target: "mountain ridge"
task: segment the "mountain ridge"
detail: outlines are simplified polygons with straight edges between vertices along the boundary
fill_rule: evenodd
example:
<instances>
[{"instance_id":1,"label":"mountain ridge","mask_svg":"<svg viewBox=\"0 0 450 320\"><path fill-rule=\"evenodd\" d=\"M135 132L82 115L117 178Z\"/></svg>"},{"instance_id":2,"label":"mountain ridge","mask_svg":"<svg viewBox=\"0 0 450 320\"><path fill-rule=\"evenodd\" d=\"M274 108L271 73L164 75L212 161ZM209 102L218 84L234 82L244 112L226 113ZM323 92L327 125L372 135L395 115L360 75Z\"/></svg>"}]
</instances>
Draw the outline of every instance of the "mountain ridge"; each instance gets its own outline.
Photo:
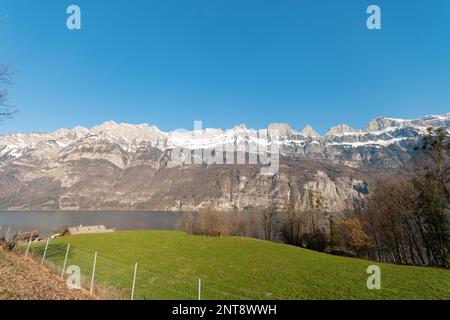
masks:
<instances>
[{"instance_id":1,"label":"mountain ridge","mask_svg":"<svg viewBox=\"0 0 450 320\"><path fill-rule=\"evenodd\" d=\"M281 130L281 137L275 140L268 136L258 136L256 131L240 126L228 130L216 129L204 129L200 131L173 131L167 134L148 124L133 125L108 122L90 129L77 127L72 130L60 129L52 133L13 134L0 136L0 209L13 210L29 209L80 210L132 210L191 211L209 205L219 210L243 210L259 207L273 207L281 209L289 198L299 210L308 207L311 196L323 198L329 212L342 211L352 203L360 201L371 191L381 177L408 175L407 165L417 154L416 148L429 126L450 128L450 114L436 116L428 116L412 120L381 118L374 119L363 130L351 130L343 125L331 135L317 136L311 126L299 133L285 124L275 124L264 131ZM278 145L280 152L279 170L270 176L260 175L261 164L210 164L207 156L198 164L188 164L175 161L172 154L176 148L207 151L219 147L233 147L241 143L247 146L258 146L264 148L274 144Z\"/></svg>"},{"instance_id":2,"label":"mountain ridge","mask_svg":"<svg viewBox=\"0 0 450 320\"><path fill-rule=\"evenodd\" d=\"M206 128L202 130L216 130L224 132L237 129L241 129L255 131L264 130L269 128L274 125L275 126L283 125L294 134L300 134L304 131L308 132L312 129L316 135L322 137L327 135L333 128L345 128L357 132L364 132L379 131L383 129L379 127L377 131L374 126L378 123L382 123L385 129L386 127L385 123L397 124L398 125L404 123L419 125L420 122L429 123L434 126L431 122L439 121L448 123L450 120L450 113L439 115L428 115L413 119L399 119L388 117L377 117L372 120L362 129L355 129L344 123L332 126L324 135L318 134L310 124L308 124L301 130L294 130L289 124L283 123L272 123L267 126L267 128L257 129L248 128L245 124L239 124L230 129L214 128ZM71 129L69 128L60 128L51 132L30 132L28 133L12 132L4 134L0 134L1 137L20 134L21 135L34 135L58 133L58 132L63 131L81 134L85 134L89 132L97 132L113 130L117 128L130 127L153 130L162 134L168 134L178 132L191 132L194 130L178 129L170 131L162 131L157 126L146 123L137 124L133 124L121 122L121 123L112 120L108 120L100 124L89 128L79 125L78 125Z\"/></svg>"}]
</instances>

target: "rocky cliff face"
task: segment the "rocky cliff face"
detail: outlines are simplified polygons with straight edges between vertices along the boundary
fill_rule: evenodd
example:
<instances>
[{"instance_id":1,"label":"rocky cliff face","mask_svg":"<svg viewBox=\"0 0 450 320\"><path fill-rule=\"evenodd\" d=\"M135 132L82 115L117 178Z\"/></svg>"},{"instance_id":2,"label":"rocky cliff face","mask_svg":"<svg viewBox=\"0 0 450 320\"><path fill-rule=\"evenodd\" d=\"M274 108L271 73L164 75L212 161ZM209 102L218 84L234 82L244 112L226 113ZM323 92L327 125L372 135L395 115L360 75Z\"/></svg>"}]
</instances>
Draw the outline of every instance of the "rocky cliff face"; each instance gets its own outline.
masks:
<instances>
[{"instance_id":1,"label":"rocky cliff face","mask_svg":"<svg viewBox=\"0 0 450 320\"><path fill-rule=\"evenodd\" d=\"M221 210L242 210L254 207L274 206L280 208L291 198L298 209L307 208L313 198L321 197L328 211L342 211L353 202L361 200L370 190L375 181L386 175L401 174L403 166L414 156L414 147L429 126L450 128L449 114L441 116L433 116L412 120L405 120L381 118L373 120L364 130L356 130L344 125L331 129L326 136L320 137L310 126L298 132L283 124L270 125L266 132L278 131L280 139L264 138L242 125L229 130L207 129L188 132L163 132L153 126L118 124L111 122L89 129L79 127L69 130L62 129L52 133L12 134L0 137L0 209L92 209L195 210L207 204ZM206 156L198 162L182 162L174 161L173 153L176 148L185 148L197 152L219 148L239 145L267 147L276 143L281 153L279 170L271 175L261 175L262 164L218 164L209 163Z\"/></svg>"}]
</instances>

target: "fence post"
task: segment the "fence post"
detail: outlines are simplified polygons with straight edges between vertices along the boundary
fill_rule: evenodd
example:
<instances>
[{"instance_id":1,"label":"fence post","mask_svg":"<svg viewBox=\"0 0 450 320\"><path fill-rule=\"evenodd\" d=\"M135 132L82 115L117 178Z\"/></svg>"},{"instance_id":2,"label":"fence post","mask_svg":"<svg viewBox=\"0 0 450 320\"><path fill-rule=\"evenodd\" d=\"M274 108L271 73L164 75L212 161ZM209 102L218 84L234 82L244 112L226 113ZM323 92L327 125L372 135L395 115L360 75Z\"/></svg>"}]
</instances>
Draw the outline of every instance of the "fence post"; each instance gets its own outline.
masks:
<instances>
[{"instance_id":1,"label":"fence post","mask_svg":"<svg viewBox=\"0 0 450 320\"><path fill-rule=\"evenodd\" d=\"M137 268L138 264L136 261L134 271L133 281L132 288L131 296L131 300L134 300L135 284L136 280Z\"/></svg>"},{"instance_id":2,"label":"fence post","mask_svg":"<svg viewBox=\"0 0 450 320\"><path fill-rule=\"evenodd\" d=\"M32 237L31 233L30 236L27 247L26 251L25 256L28 256L29 249L31 244Z\"/></svg>"},{"instance_id":3,"label":"fence post","mask_svg":"<svg viewBox=\"0 0 450 320\"><path fill-rule=\"evenodd\" d=\"M200 277L198 280L198 299L200 302L201 298L201 293L202 285Z\"/></svg>"},{"instance_id":4,"label":"fence post","mask_svg":"<svg viewBox=\"0 0 450 320\"><path fill-rule=\"evenodd\" d=\"M69 251L70 247L70 242L67 247L65 258L62 270L61 277L62 278L64 277L64 273L67 261Z\"/></svg>"},{"instance_id":5,"label":"fence post","mask_svg":"<svg viewBox=\"0 0 450 320\"><path fill-rule=\"evenodd\" d=\"M9 241L8 240L9 238L10 228L12 227L8 226L7 234L6 235L5 240Z\"/></svg>"},{"instance_id":6,"label":"fence post","mask_svg":"<svg viewBox=\"0 0 450 320\"><path fill-rule=\"evenodd\" d=\"M43 265L46 255L50 239L50 236L47 240L45 248L42 259L41 264L42 265Z\"/></svg>"},{"instance_id":7,"label":"fence post","mask_svg":"<svg viewBox=\"0 0 450 320\"><path fill-rule=\"evenodd\" d=\"M91 295L93 294L94 284L95 275L96 267L97 256L97 252L95 252L94 257L93 269L92 273L90 289L90 293Z\"/></svg>"}]
</instances>

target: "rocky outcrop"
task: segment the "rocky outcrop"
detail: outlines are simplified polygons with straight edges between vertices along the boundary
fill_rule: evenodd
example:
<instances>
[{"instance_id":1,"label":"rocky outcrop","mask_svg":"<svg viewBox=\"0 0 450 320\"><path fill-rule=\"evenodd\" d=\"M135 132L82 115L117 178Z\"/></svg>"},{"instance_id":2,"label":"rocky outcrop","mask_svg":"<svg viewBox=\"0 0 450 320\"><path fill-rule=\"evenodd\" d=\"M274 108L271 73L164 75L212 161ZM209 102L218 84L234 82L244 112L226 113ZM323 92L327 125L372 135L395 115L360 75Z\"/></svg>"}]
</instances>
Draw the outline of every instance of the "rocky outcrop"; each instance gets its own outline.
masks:
<instances>
[{"instance_id":1,"label":"rocky outcrop","mask_svg":"<svg viewBox=\"0 0 450 320\"><path fill-rule=\"evenodd\" d=\"M329 165L307 160L298 161L282 160L280 171L272 176L261 176L259 166L243 165L194 165L182 167L165 167L164 154L160 155L160 161L156 163L151 159L151 149L146 158L138 157L130 160L127 167L123 169L108 160L99 160L89 156L76 159L63 158L51 163L44 162L31 164L24 159L22 163L3 167L0 171L0 207L4 209L61 209L65 210L88 209L101 209L191 211L207 204L224 211L244 210L253 208L271 206L281 209L290 198L299 210L310 207L311 195L324 199L325 206L330 211L342 211L353 202L361 200L367 192L371 179L370 174L344 167Z\"/></svg>"}]
</instances>

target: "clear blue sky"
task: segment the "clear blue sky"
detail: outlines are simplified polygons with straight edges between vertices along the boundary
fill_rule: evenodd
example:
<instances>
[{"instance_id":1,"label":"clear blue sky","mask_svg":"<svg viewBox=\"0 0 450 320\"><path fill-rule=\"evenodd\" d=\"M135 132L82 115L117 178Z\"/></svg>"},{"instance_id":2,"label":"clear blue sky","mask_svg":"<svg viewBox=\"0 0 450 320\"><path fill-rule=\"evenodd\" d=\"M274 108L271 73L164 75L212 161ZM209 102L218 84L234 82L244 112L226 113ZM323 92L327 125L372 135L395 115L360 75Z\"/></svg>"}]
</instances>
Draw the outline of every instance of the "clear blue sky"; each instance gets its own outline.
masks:
<instances>
[{"instance_id":1,"label":"clear blue sky","mask_svg":"<svg viewBox=\"0 0 450 320\"><path fill-rule=\"evenodd\" d=\"M0 4L0 16L8 15L0 27L0 61L11 65L15 71L14 84L10 89L10 102L21 112L0 126L0 133L15 131L46 131L79 125L89 127L111 119L118 122L155 124L162 129L192 128L194 120L204 120L204 126L229 128L242 122L253 128L261 128L272 122L286 122L298 130L310 122L321 134L333 125L345 122L359 129L376 116L411 118L423 115L450 112L450 1L446 0L307 0L14 0L2 0ZM366 9L369 4L379 4L382 10L382 31L369 31L366 27ZM82 8L82 31L66 30L66 7L76 3Z\"/></svg>"}]
</instances>

